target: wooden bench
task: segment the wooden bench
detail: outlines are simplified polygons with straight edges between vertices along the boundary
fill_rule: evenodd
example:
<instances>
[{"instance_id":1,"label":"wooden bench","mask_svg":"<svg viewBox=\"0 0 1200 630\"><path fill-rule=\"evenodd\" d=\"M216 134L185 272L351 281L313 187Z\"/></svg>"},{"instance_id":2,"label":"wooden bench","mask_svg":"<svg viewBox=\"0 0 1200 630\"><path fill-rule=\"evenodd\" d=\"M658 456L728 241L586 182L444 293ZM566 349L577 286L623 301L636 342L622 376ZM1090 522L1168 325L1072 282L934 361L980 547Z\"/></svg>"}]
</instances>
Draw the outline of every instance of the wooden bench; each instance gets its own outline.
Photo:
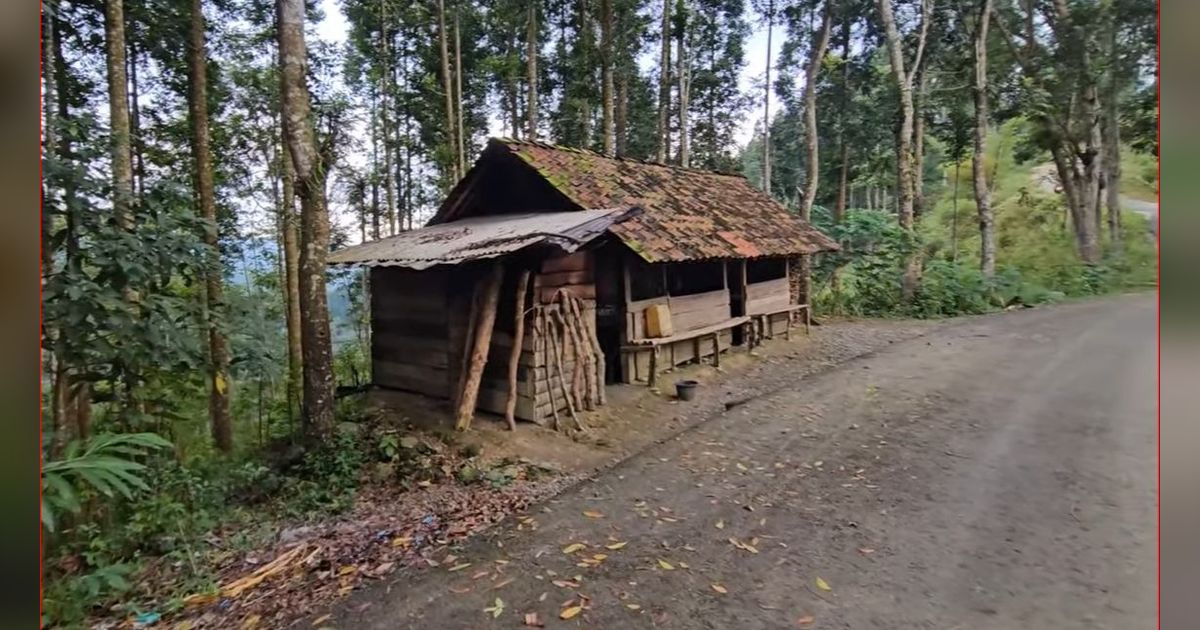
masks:
<instances>
[{"instance_id":1,"label":"wooden bench","mask_svg":"<svg viewBox=\"0 0 1200 630\"><path fill-rule=\"evenodd\" d=\"M714 367L720 367L720 357L719 334L724 331L748 324L752 319L748 316L739 316L709 326L681 332L667 337L636 339L621 347L621 352L631 352L650 351L649 371L647 385L652 388L656 386L659 350L662 346L682 341L693 340L696 360L700 361L701 343L707 339L711 339L713 351L713 363Z\"/></svg>"},{"instance_id":2,"label":"wooden bench","mask_svg":"<svg viewBox=\"0 0 1200 630\"><path fill-rule=\"evenodd\" d=\"M769 317L780 314L787 314L785 329L785 339L790 340L790 332L793 320L798 313L803 313L803 319L806 335L810 333L811 319L811 310L808 304L794 304L783 307L774 308L760 312L749 314L749 333L747 337L750 348L761 344L763 339L768 337Z\"/></svg>"}]
</instances>

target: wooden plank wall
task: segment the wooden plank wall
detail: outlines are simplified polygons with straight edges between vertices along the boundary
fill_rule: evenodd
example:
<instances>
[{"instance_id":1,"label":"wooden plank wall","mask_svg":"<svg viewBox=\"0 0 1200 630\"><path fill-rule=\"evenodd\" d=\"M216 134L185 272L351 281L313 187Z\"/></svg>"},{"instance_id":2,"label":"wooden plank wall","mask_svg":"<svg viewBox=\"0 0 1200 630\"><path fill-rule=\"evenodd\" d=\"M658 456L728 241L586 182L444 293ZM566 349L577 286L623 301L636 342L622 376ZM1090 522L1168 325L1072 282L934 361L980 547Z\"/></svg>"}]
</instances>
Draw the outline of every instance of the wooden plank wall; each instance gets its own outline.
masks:
<instances>
[{"instance_id":1,"label":"wooden plank wall","mask_svg":"<svg viewBox=\"0 0 1200 630\"><path fill-rule=\"evenodd\" d=\"M372 381L379 386L404 390L441 398L449 397L449 337L446 292L447 280L445 272L437 270L415 271L398 268L378 267L371 270L372 368Z\"/></svg>"}]
</instances>

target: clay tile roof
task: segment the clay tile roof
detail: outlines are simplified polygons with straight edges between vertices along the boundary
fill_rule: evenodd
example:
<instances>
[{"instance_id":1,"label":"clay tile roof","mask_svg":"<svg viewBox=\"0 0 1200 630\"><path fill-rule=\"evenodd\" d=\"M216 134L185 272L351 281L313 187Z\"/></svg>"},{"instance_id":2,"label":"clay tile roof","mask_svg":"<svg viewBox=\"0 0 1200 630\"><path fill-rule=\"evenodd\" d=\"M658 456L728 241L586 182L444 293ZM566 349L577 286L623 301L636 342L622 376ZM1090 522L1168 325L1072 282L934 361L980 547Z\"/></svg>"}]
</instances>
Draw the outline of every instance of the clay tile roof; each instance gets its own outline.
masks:
<instances>
[{"instance_id":1,"label":"clay tile roof","mask_svg":"<svg viewBox=\"0 0 1200 630\"><path fill-rule=\"evenodd\" d=\"M636 206L645 210L642 215L612 226L609 230L648 262L806 254L839 249L838 244L808 223L800 219L768 195L754 188L745 177L628 159L610 157L586 150L554 146L539 142L492 139L487 153L504 149L527 164L578 207L585 209Z\"/></svg>"}]
</instances>

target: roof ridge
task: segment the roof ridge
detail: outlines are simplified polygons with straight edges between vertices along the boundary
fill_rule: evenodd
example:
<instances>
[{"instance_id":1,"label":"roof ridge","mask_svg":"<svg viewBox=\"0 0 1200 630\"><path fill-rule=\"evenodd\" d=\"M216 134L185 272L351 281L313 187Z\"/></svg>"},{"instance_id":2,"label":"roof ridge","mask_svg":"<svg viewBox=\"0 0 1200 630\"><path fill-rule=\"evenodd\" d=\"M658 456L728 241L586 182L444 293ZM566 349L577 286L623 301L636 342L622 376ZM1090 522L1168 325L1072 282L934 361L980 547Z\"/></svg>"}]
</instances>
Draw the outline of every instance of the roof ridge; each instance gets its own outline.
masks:
<instances>
[{"instance_id":1,"label":"roof ridge","mask_svg":"<svg viewBox=\"0 0 1200 630\"><path fill-rule=\"evenodd\" d=\"M623 156L608 155L589 149L554 144L538 140L531 140L506 137L492 137L489 141L495 141L505 145L530 145L553 150L584 154L615 161L662 167L680 171L746 179L745 175L741 173L704 169L696 167L689 167L646 159Z\"/></svg>"}]
</instances>

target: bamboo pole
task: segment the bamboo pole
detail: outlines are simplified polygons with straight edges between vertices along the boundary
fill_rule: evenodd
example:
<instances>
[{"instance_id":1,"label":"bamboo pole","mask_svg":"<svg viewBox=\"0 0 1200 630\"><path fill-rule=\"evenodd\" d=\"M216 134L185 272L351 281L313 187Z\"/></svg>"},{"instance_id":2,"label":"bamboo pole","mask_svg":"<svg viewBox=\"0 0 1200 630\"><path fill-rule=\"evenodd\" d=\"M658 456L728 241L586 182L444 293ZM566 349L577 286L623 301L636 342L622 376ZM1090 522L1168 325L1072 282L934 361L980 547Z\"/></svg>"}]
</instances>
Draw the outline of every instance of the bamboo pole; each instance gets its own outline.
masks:
<instances>
[{"instance_id":1,"label":"bamboo pole","mask_svg":"<svg viewBox=\"0 0 1200 630\"><path fill-rule=\"evenodd\" d=\"M462 432L469 428L474 414L480 384L490 345L497 307L499 292L505 270L500 263L493 263L482 289L482 296L467 375L465 379L456 414L455 428Z\"/></svg>"},{"instance_id":2,"label":"bamboo pole","mask_svg":"<svg viewBox=\"0 0 1200 630\"><path fill-rule=\"evenodd\" d=\"M524 337L525 299L531 272L523 269L518 279L514 300L514 329L512 347L509 360L508 373L508 395L505 411L505 419L510 430L516 431L515 410L518 395L517 388L517 375ZM536 409L536 393L533 400ZM536 370L534 376L532 380L536 381Z\"/></svg>"},{"instance_id":3,"label":"bamboo pole","mask_svg":"<svg viewBox=\"0 0 1200 630\"><path fill-rule=\"evenodd\" d=\"M582 381L583 373L583 360L573 327L564 312L566 307L562 297L564 293L560 291L556 302L557 308L553 312L554 317L562 333L562 350L564 366L568 358L572 361L571 380L571 394L576 409L583 410L586 406Z\"/></svg>"}]
</instances>

